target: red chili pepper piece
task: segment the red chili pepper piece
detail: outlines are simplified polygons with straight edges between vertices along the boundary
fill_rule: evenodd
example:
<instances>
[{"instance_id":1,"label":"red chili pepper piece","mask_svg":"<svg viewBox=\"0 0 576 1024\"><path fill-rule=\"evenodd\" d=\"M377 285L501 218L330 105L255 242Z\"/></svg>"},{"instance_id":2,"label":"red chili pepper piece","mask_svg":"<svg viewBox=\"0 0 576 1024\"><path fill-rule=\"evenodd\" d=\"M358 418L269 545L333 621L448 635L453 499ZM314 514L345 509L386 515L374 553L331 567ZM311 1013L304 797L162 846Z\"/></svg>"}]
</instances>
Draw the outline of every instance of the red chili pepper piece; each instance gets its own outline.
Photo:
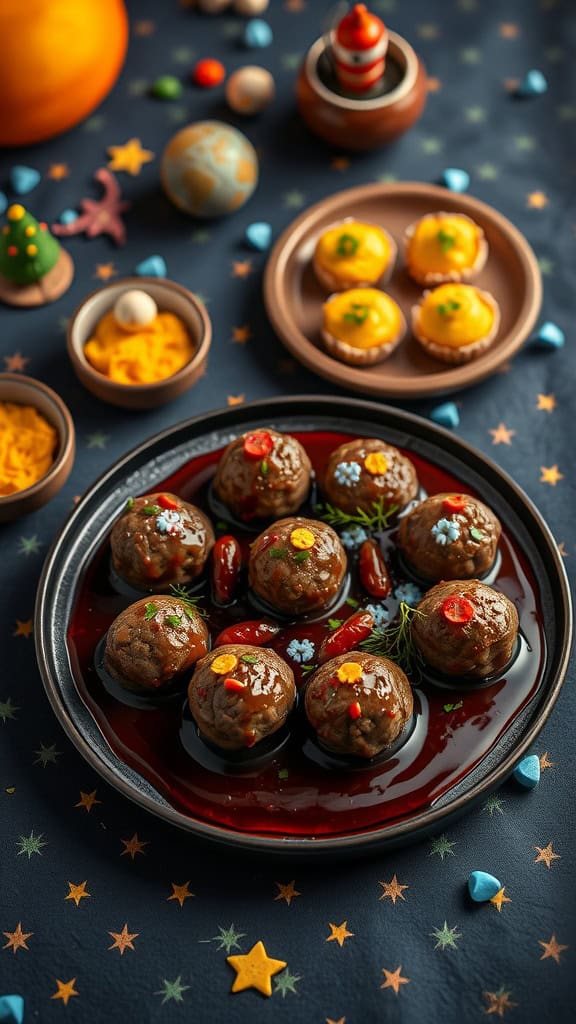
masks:
<instances>
[{"instance_id":1,"label":"red chili pepper piece","mask_svg":"<svg viewBox=\"0 0 576 1024\"><path fill-rule=\"evenodd\" d=\"M259 620L247 620L226 628L218 635L214 643L215 647L230 644L248 644L256 646L263 646L271 640L280 632L280 628L277 624Z\"/></svg>"},{"instance_id":2,"label":"red chili pepper piece","mask_svg":"<svg viewBox=\"0 0 576 1024\"><path fill-rule=\"evenodd\" d=\"M338 628L324 639L319 650L318 663L322 664L334 657L345 653L356 648L358 644L369 636L374 625L374 619L370 611L362 610L356 612L351 616Z\"/></svg>"},{"instance_id":3,"label":"red chili pepper piece","mask_svg":"<svg viewBox=\"0 0 576 1024\"><path fill-rule=\"evenodd\" d=\"M392 583L389 572L378 544L374 539L363 541L360 548L359 557L359 574L362 585L369 595L376 598L384 599L391 593Z\"/></svg>"},{"instance_id":4,"label":"red chili pepper piece","mask_svg":"<svg viewBox=\"0 0 576 1024\"><path fill-rule=\"evenodd\" d=\"M447 496L443 501L443 507L448 511L456 513L461 512L468 506L468 498L464 495L456 494Z\"/></svg>"},{"instance_id":5,"label":"red chili pepper piece","mask_svg":"<svg viewBox=\"0 0 576 1024\"><path fill-rule=\"evenodd\" d=\"M157 500L157 504L162 508L168 510L179 510L179 504L175 499L168 495L164 494L159 494Z\"/></svg>"},{"instance_id":6,"label":"red chili pepper piece","mask_svg":"<svg viewBox=\"0 0 576 1024\"><path fill-rule=\"evenodd\" d=\"M224 680L224 687L228 690L234 692L242 692L245 688L245 684L238 680L230 677Z\"/></svg>"},{"instance_id":7,"label":"red chili pepper piece","mask_svg":"<svg viewBox=\"0 0 576 1024\"><path fill-rule=\"evenodd\" d=\"M274 441L270 434L266 431L258 431L248 434L244 437L243 445L244 453L250 457L256 459L260 459L264 458L271 453L274 447Z\"/></svg>"},{"instance_id":8,"label":"red chili pepper piece","mask_svg":"<svg viewBox=\"0 0 576 1024\"><path fill-rule=\"evenodd\" d=\"M238 585L241 565L241 550L238 541L231 535L225 535L216 541L213 549L212 562L212 580L214 596L217 602L221 604L228 604L233 600Z\"/></svg>"},{"instance_id":9,"label":"red chili pepper piece","mask_svg":"<svg viewBox=\"0 0 576 1024\"><path fill-rule=\"evenodd\" d=\"M473 604L467 599L463 597L449 597L442 602L441 613L448 622L455 624L464 624L470 621L474 617L475 611Z\"/></svg>"},{"instance_id":10,"label":"red chili pepper piece","mask_svg":"<svg viewBox=\"0 0 576 1024\"><path fill-rule=\"evenodd\" d=\"M359 702L355 702L350 704L348 708L348 712L351 719L355 720L361 717L362 712L361 707Z\"/></svg>"}]
</instances>

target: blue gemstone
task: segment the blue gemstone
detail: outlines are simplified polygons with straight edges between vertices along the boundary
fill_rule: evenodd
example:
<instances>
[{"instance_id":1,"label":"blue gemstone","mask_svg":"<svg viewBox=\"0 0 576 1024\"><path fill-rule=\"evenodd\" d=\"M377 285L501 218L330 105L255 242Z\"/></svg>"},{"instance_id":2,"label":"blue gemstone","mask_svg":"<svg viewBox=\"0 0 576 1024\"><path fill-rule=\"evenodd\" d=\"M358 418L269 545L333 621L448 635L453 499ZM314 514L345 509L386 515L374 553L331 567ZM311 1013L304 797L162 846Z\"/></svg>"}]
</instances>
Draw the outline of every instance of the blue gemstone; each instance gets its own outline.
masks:
<instances>
[{"instance_id":1,"label":"blue gemstone","mask_svg":"<svg viewBox=\"0 0 576 1024\"><path fill-rule=\"evenodd\" d=\"M8 201L6 195L2 192L0 192L0 216L6 211L8 205Z\"/></svg>"},{"instance_id":2,"label":"blue gemstone","mask_svg":"<svg viewBox=\"0 0 576 1024\"><path fill-rule=\"evenodd\" d=\"M431 410L429 416L431 420L439 425L449 428L456 428L460 422L459 412L456 406L453 402L445 402Z\"/></svg>"},{"instance_id":3,"label":"blue gemstone","mask_svg":"<svg viewBox=\"0 0 576 1024\"><path fill-rule=\"evenodd\" d=\"M26 194L36 187L42 177L36 169L21 165L17 165L12 168L10 172L10 183L13 190L17 195L22 195Z\"/></svg>"},{"instance_id":4,"label":"blue gemstone","mask_svg":"<svg viewBox=\"0 0 576 1024\"><path fill-rule=\"evenodd\" d=\"M521 97L531 97L544 94L548 88L548 83L543 73L538 70L534 69L527 72L527 73L517 89L516 94Z\"/></svg>"},{"instance_id":5,"label":"blue gemstone","mask_svg":"<svg viewBox=\"0 0 576 1024\"><path fill-rule=\"evenodd\" d=\"M266 251L270 246L272 234L272 229L270 224L266 222L255 222L247 226L245 233L245 238L247 243L254 249L258 251Z\"/></svg>"},{"instance_id":6,"label":"blue gemstone","mask_svg":"<svg viewBox=\"0 0 576 1024\"><path fill-rule=\"evenodd\" d=\"M470 176L466 171L456 168L446 168L442 174L442 181L445 186L453 192L462 193L468 190L470 183Z\"/></svg>"},{"instance_id":7,"label":"blue gemstone","mask_svg":"<svg viewBox=\"0 0 576 1024\"><path fill-rule=\"evenodd\" d=\"M22 1024L24 1017L24 998L20 995L5 995L0 997L0 1024Z\"/></svg>"},{"instance_id":8,"label":"blue gemstone","mask_svg":"<svg viewBox=\"0 0 576 1024\"><path fill-rule=\"evenodd\" d=\"M539 784L541 771L539 757L536 755L528 755L522 759L513 771L513 778L522 786L527 789L535 788Z\"/></svg>"},{"instance_id":9,"label":"blue gemstone","mask_svg":"<svg viewBox=\"0 0 576 1024\"><path fill-rule=\"evenodd\" d=\"M66 209L59 215L59 222L64 225L68 225L74 222L79 216L78 212L72 209Z\"/></svg>"},{"instance_id":10,"label":"blue gemstone","mask_svg":"<svg viewBox=\"0 0 576 1024\"><path fill-rule=\"evenodd\" d=\"M468 878L468 890L471 897L475 902L484 902L490 900L502 887L500 881L490 874L483 871L473 871Z\"/></svg>"},{"instance_id":11,"label":"blue gemstone","mask_svg":"<svg viewBox=\"0 0 576 1024\"><path fill-rule=\"evenodd\" d=\"M249 20L246 25L243 38L245 46L249 48L264 48L270 45L273 40L273 33L269 24L261 19L255 18Z\"/></svg>"},{"instance_id":12,"label":"blue gemstone","mask_svg":"<svg viewBox=\"0 0 576 1024\"><path fill-rule=\"evenodd\" d=\"M165 260L160 255L152 255L139 263L135 268L135 273L140 276L150 276L162 278L167 276L167 268Z\"/></svg>"},{"instance_id":13,"label":"blue gemstone","mask_svg":"<svg viewBox=\"0 0 576 1024\"><path fill-rule=\"evenodd\" d=\"M546 321L539 327L537 331L532 337L532 341L542 347L554 350L562 348L566 341L564 332L558 325L551 321Z\"/></svg>"}]
</instances>

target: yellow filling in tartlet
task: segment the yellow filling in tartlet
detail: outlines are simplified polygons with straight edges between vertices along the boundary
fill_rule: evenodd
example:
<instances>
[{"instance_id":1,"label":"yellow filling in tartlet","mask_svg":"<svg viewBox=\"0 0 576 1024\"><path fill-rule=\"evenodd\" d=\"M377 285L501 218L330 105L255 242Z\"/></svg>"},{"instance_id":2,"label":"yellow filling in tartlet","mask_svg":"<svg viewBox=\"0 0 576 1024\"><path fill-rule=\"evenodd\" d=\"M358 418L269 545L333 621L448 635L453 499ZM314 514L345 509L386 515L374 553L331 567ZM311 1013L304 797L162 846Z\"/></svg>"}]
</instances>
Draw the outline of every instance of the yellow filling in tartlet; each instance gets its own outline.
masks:
<instances>
[{"instance_id":1,"label":"yellow filling in tartlet","mask_svg":"<svg viewBox=\"0 0 576 1024\"><path fill-rule=\"evenodd\" d=\"M473 286L462 284L444 284L427 293L419 306L417 316L417 327L420 334L425 338L437 344L451 348L457 348L477 342L489 334L494 324L495 316L495 309L483 296L482 292Z\"/></svg>"},{"instance_id":2,"label":"yellow filling in tartlet","mask_svg":"<svg viewBox=\"0 0 576 1024\"><path fill-rule=\"evenodd\" d=\"M333 295L323 306L325 332L354 348L364 350L390 343L398 337L402 327L402 314L396 302L388 295L376 289L368 288L357 288Z\"/></svg>"},{"instance_id":3,"label":"yellow filling in tartlet","mask_svg":"<svg viewBox=\"0 0 576 1024\"><path fill-rule=\"evenodd\" d=\"M391 257L391 246L386 234L376 226L355 221L351 221L333 227L324 232L317 243L314 260L319 267L339 279L352 282L377 281L387 268Z\"/></svg>"},{"instance_id":4,"label":"yellow filling in tartlet","mask_svg":"<svg viewBox=\"0 0 576 1024\"><path fill-rule=\"evenodd\" d=\"M477 259L483 234L480 228L471 220L465 216L440 214L426 216L415 225L413 233L408 245L408 258L411 268L423 275L430 273L447 274L464 270L473 267Z\"/></svg>"}]
</instances>

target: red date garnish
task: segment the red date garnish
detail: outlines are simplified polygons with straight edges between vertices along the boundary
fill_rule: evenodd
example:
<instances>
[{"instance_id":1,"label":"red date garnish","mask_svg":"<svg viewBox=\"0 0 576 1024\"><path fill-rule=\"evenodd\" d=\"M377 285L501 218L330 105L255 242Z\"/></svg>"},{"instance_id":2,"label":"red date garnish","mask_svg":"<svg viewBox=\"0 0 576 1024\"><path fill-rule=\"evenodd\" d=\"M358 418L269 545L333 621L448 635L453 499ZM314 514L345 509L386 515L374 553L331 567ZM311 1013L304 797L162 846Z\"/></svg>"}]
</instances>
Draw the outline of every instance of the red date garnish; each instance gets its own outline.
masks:
<instances>
[{"instance_id":1,"label":"red date garnish","mask_svg":"<svg viewBox=\"0 0 576 1024\"><path fill-rule=\"evenodd\" d=\"M179 505L177 501L173 498L168 495L164 494L160 494L157 498L157 502L160 507L167 510L179 510Z\"/></svg>"},{"instance_id":2,"label":"red date garnish","mask_svg":"<svg viewBox=\"0 0 576 1024\"><path fill-rule=\"evenodd\" d=\"M214 642L214 647L230 644L247 644L257 646L263 646L275 637L280 631L280 627L276 624L259 620L248 620L228 627L219 634Z\"/></svg>"},{"instance_id":3,"label":"red date garnish","mask_svg":"<svg viewBox=\"0 0 576 1024\"><path fill-rule=\"evenodd\" d=\"M212 558L212 581L215 600L220 604L228 604L233 601L238 584L241 566L241 550L238 541L231 535L225 535L217 540L214 546Z\"/></svg>"},{"instance_id":4,"label":"red date garnish","mask_svg":"<svg viewBox=\"0 0 576 1024\"><path fill-rule=\"evenodd\" d=\"M369 611L361 610L353 614L338 628L324 639L319 650L318 663L322 664L336 656L347 653L369 636L374 626L374 617Z\"/></svg>"},{"instance_id":5,"label":"red date garnish","mask_svg":"<svg viewBox=\"0 0 576 1024\"><path fill-rule=\"evenodd\" d=\"M359 574L362 585L369 595L375 598L382 599L388 597L392 589L392 583L389 572L378 544L374 539L363 541L360 548L359 557Z\"/></svg>"},{"instance_id":6,"label":"red date garnish","mask_svg":"<svg viewBox=\"0 0 576 1024\"><path fill-rule=\"evenodd\" d=\"M255 459L260 459L264 458L271 453L274 447L274 441L270 434L266 431L256 431L256 432L245 435L243 443L244 453L249 457Z\"/></svg>"}]
</instances>

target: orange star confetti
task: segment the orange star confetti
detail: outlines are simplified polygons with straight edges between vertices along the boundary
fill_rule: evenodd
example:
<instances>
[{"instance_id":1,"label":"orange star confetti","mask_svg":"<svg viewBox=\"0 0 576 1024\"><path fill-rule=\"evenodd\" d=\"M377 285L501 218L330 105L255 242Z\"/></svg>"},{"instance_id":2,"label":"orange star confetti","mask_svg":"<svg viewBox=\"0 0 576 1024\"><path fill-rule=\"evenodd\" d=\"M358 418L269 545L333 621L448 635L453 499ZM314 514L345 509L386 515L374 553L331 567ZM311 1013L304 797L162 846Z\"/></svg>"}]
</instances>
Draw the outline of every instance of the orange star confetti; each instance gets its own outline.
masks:
<instances>
[{"instance_id":1,"label":"orange star confetti","mask_svg":"<svg viewBox=\"0 0 576 1024\"><path fill-rule=\"evenodd\" d=\"M231 989L233 993L243 991L250 988L254 988L269 997L272 993L271 977L287 967L286 962L268 957L263 943L259 940L247 954L230 955L226 958L228 962L237 973Z\"/></svg>"},{"instance_id":2,"label":"orange star confetti","mask_svg":"<svg viewBox=\"0 0 576 1024\"><path fill-rule=\"evenodd\" d=\"M149 19L145 20L140 20L134 23L134 35L141 37L149 37L154 34L156 27L155 23L152 20Z\"/></svg>"},{"instance_id":3,"label":"orange star confetti","mask_svg":"<svg viewBox=\"0 0 576 1024\"><path fill-rule=\"evenodd\" d=\"M301 895L301 893L295 889L295 881L294 879L287 884L276 882L279 892L274 898L275 901L284 900L288 906L291 904L291 900Z\"/></svg>"},{"instance_id":4,"label":"orange star confetti","mask_svg":"<svg viewBox=\"0 0 576 1024\"><path fill-rule=\"evenodd\" d=\"M235 395L227 395L227 404L230 406L234 406L238 405L243 404L245 400L245 394Z\"/></svg>"},{"instance_id":5,"label":"orange star confetti","mask_svg":"<svg viewBox=\"0 0 576 1024\"><path fill-rule=\"evenodd\" d=\"M378 885L382 885L383 891L379 898L381 900L388 898L390 898L395 906L397 897L404 901L403 891L409 887L407 884L400 884L395 873L392 879L389 883L380 881Z\"/></svg>"},{"instance_id":6,"label":"orange star confetti","mask_svg":"<svg viewBox=\"0 0 576 1024\"><path fill-rule=\"evenodd\" d=\"M549 484L554 487L560 480L564 479L563 475L558 469L558 465L554 465L551 467L540 467L541 475L539 482Z\"/></svg>"},{"instance_id":7,"label":"orange star confetti","mask_svg":"<svg viewBox=\"0 0 576 1024\"><path fill-rule=\"evenodd\" d=\"M285 0L285 8L288 12L293 13L299 13L304 10L306 5L305 0Z\"/></svg>"},{"instance_id":8,"label":"orange star confetti","mask_svg":"<svg viewBox=\"0 0 576 1024\"><path fill-rule=\"evenodd\" d=\"M440 91L442 87L442 83L440 79L436 77L429 77L427 81L427 89L429 93L436 93Z\"/></svg>"},{"instance_id":9,"label":"orange star confetti","mask_svg":"<svg viewBox=\"0 0 576 1024\"><path fill-rule=\"evenodd\" d=\"M153 160L155 155L152 151L149 151L142 148L140 140L136 138L132 138L123 145L117 146L109 146L106 151L111 158L108 163L109 170L124 171L134 176L139 174L143 165Z\"/></svg>"},{"instance_id":10,"label":"orange star confetti","mask_svg":"<svg viewBox=\"0 0 576 1024\"><path fill-rule=\"evenodd\" d=\"M19 620L16 620L16 629L13 634L13 636L21 636L25 638L29 638L33 632L33 628L32 619L23 621Z\"/></svg>"},{"instance_id":11,"label":"orange star confetti","mask_svg":"<svg viewBox=\"0 0 576 1024\"><path fill-rule=\"evenodd\" d=\"M548 943L538 939L538 943L544 948L544 952L540 958L542 960L549 958L553 958L556 963L560 964L560 954L569 948L569 946L558 943L554 934L553 933Z\"/></svg>"},{"instance_id":12,"label":"orange star confetti","mask_svg":"<svg viewBox=\"0 0 576 1024\"><path fill-rule=\"evenodd\" d=\"M535 846L533 847L538 853L537 859L536 857L533 863L544 862L548 869L550 869L552 860L560 859L560 855L555 853L552 848L552 843L549 843L546 847L542 848Z\"/></svg>"},{"instance_id":13,"label":"orange star confetti","mask_svg":"<svg viewBox=\"0 0 576 1024\"><path fill-rule=\"evenodd\" d=\"M107 933L115 940L108 948L108 950L118 949L121 956L127 948L135 952L133 941L140 933L129 933L127 924L125 923L121 932L117 933L110 931Z\"/></svg>"},{"instance_id":14,"label":"orange star confetti","mask_svg":"<svg viewBox=\"0 0 576 1024\"><path fill-rule=\"evenodd\" d=\"M512 23L502 23L499 27L499 35L503 38L510 39L514 39L518 37L519 33L519 25Z\"/></svg>"},{"instance_id":15,"label":"orange star confetti","mask_svg":"<svg viewBox=\"0 0 576 1024\"><path fill-rule=\"evenodd\" d=\"M556 407L557 403L554 394L545 395L543 394L537 394L537 409L552 412Z\"/></svg>"},{"instance_id":16,"label":"orange star confetti","mask_svg":"<svg viewBox=\"0 0 576 1024\"><path fill-rule=\"evenodd\" d=\"M495 906L499 913L501 912L503 904L512 902L511 898L505 896L505 887L502 887L494 896L490 898L490 902Z\"/></svg>"},{"instance_id":17,"label":"orange star confetti","mask_svg":"<svg viewBox=\"0 0 576 1024\"><path fill-rule=\"evenodd\" d=\"M136 832L129 840L120 840L125 847L120 856L123 856L129 854L132 860L134 860L137 854L144 854L144 846L149 845L149 841L140 841Z\"/></svg>"},{"instance_id":18,"label":"orange star confetti","mask_svg":"<svg viewBox=\"0 0 576 1024\"><path fill-rule=\"evenodd\" d=\"M331 164L331 169L337 171L342 172L347 170L350 166L351 162L349 158L340 156L332 159Z\"/></svg>"},{"instance_id":19,"label":"orange star confetti","mask_svg":"<svg viewBox=\"0 0 576 1024\"><path fill-rule=\"evenodd\" d=\"M87 880L77 885L69 882L67 883L69 887L69 893L65 896L65 900L74 900L77 907L82 899L92 896L86 890Z\"/></svg>"},{"instance_id":20,"label":"orange star confetti","mask_svg":"<svg viewBox=\"0 0 576 1024\"><path fill-rule=\"evenodd\" d=\"M9 372L23 372L29 361L29 357L23 357L20 352L17 352L9 356L4 356L5 370Z\"/></svg>"},{"instance_id":21,"label":"orange star confetti","mask_svg":"<svg viewBox=\"0 0 576 1024\"><path fill-rule=\"evenodd\" d=\"M173 892L167 899L167 901L176 900L182 908L186 899L195 896L189 889L190 880L180 885L171 882Z\"/></svg>"},{"instance_id":22,"label":"orange star confetti","mask_svg":"<svg viewBox=\"0 0 576 1024\"><path fill-rule=\"evenodd\" d=\"M541 771L554 767L554 763L548 759L548 753L547 751L539 756L540 767Z\"/></svg>"},{"instance_id":23,"label":"orange star confetti","mask_svg":"<svg viewBox=\"0 0 576 1024\"><path fill-rule=\"evenodd\" d=\"M380 987L381 989L392 988L396 995L398 995L400 990L401 985L408 984L411 979L405 978L401 975L402 968L400 965L393 973L383 968L381 972L385 975L385 980Z\"/></svg>"},{"instance_id":24,"label":"orange star confetti","mask_svg":"<svg viewBox=\"0 0 576 1024\"><path fill-rule=\"evenodd\" d=\"M562 558L568 558L569 556L568 552L565 549L565 543L566 542L562 541L558 543L558 550Z\"/></svg>"},{"instance_id":25,"label":"orange star confetti","mask_svg":"<svg viewBox=\"0 0 576 1024\"><path fill-rule=\"evenodd\" d=\"M503 423L500 423L497 428L489 430L489 432L492 436L492 442L494 445L502 443L510 446L512 442L512 437L516 434L515 430L508 429Z\"/></svg>"},{"instance_id":26,"label":"orange star confetti","mask_svg":"<svg viewBox=\"0 0 576 1024\"><path fill-rule=\"evenodd\" d=\"M539 191L528 194L527 199L527 204L528 208L539 209L546 207L549 201L545 193Z\"/></svg>"},{"instance_id":27,"label":"orange star confetti","mask_svg":"<svg viewBox=\"0 0 576 1024\"><path fill-rule=\"evenodd\" d=\"M232 275L236 277L244 278L250 275L252 268L251 260L248 259L243 261L234 261Z\"/></svg>"},{"instance_id":28,"label":"orange star confetti","mask_svg":"<svg viewBox=\"0 0 576 1024\"><path fill-rule=\"evenodd\" d=\"M117 275L117 271L113 263L107 263L105 264L100 264L96 265L94 276L97 279L105 281Z\"/></svg>"},{"instance_id":29,"label":"orange star confetti","mask_svg":"<svg viewBox=\"0 0 576 1024\"><path fill-rule=\"evenodd\" d=\"M503 81L503 85L506 91L510 93L516 92L520 84L520 80L516 78L508 78Z\"/></svg>"},{"instance_id":30,"label":"orange star confetti","mask_svg":"<svg viewBox=\"0 0 576 1024\"><path fill-rule=\"evenodd\" d=\"M35 933L24 933L22 930L21 922L19 922L14 932L2 932L8 941L2 948L6 949L10 947L15 955L19 948L20 949L29 950L26 941Z\"/></svg>"},{"instance_id":31,"label":"orange star confetti","mask_svg":"<svg viewBox=\"0 0 576 1024\"><path fill-rule=\"evenodd\" d=\"M96 798L96 794L97 790L95 789L91 793L87 793L80 791L80 801L73 806L78 807L84 807L87 813L89 813L95 804L99 804L102 802Z\"/></svg>"},{"instance_id":32,"label":"orange star confetti","mask_svg":"<svg viewBox=\"0 0 576 1024\"><path fill-rule=\"evenodd\" d=\"M326 938L326 942L337 941L341 948L348 937L351 937L355 934L347 930L347 921L343 921L341 925L337 926L330 922L329 925L331 932L330 936Z\"/></svg>"},{"instance_id":33,"label":"orange star confetti","mask_svg":"<svg viewBox=\"0 0 576 1024\"><path fill-rule=\"evenodd\" d=\"M244 344L252 338L252 331L248 325L241 326L232 328L232 340L237 343Z\"/></svg>"},{"instance_id":34,"label":"orange star confetti","mask_svg":"<svg viewBox=\"0 0 576 1024\"><path fill-rule=\"evenodd\" d=\"M71 997L79 995L78 991L76 991L74 987L77 978L72 978L71 980L65 983L56 978L57 992L52 995L50 999L61 999L67 1007L68 1002Z\"/></svg>"},{"instance_id":35,"label":"orange star confetti","mask_svg":"<svg viewBox=\"0 0 576 1024\"><path fill-rule=\"evenodd\" d=\"M69 166L65 163L57 163L55 164L51 164L47 173L48 178L55 180L62 180L68 177L70 173Z\"/></svg>"},{"instance_id":36,"label":"orange star confetti","mask_svg":"<svg viewBox=\"0 0 576 1024\"><path fill-rule=\"evenodd\" d=\"M325 1024L346 1024L346 1019L344 1015L343 1017L339 1018L338 1021L328 1018L326 1018L326 1020Z\"/></svg>"},{"instance_id":37,"label":"orange star confetti","mask_svg":"<svg viewBox=\"0 0 576 1024\"><path fill-rule=\"evenodd\" d=\"M484 991L483 995L487 1002L485 1012L487 1015L496 1014L503 1019L506 1010L514 1008L518 1005L510 1000L511 992L501 989L497 992Z\"/></svg>"}]
</instances>

